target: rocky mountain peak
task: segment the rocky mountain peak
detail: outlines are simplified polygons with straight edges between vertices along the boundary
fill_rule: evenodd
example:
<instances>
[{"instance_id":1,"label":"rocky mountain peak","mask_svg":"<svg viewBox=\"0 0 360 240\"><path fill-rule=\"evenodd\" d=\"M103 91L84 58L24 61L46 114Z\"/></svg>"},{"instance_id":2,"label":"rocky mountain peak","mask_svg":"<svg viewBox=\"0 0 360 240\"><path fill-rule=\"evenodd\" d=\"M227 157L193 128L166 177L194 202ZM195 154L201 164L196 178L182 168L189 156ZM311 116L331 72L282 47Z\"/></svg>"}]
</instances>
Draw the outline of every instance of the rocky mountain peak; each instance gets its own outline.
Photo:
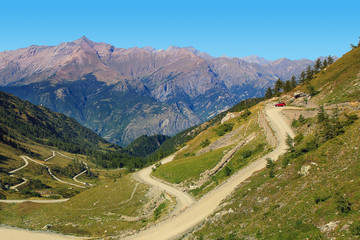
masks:
<instances>
[{"instance_id":1,"label":"rocky mountain peak","mask_svg":"<svg viewBox=\"0 0 360 240\"><path fill-rule=\"evenodd\" d=\"M271 63L272 61L266 59L258 56L256 55L251 55L249 56L248 56L243 57L239 58L249 63L256 63L260 65L265 65Z\"/></svg>"},{"instance_id":2,"label":"rocky mountain peak","mask_svg":"<svg viewBox=\"0 0 360 240\"><path fill-rule=\"evenodd\" d=\"M82 43L86 43L90 45L94 45L96 43L92 41L85 36L82 36L82 37L74 41L74 43L80 44Z\"/></svg>"},{"instance_id":3,"label":"rocky mountain peak","mask_svg":"<svg viewBox=\"0 0 360 240\"><path fill-rule=\"evenodd\" d=\"M33 46L0 55L0 86L15 94L35 103L40 104L73 117L113 142L126 143L143 134L159 134L172 135L184 129L207 119L243 99L262 95L267 88L272 85L277 78L288 79L293 75L297 75L313 61L278 60L287 63L278 65L249 63L239 58L215 58L192 47L181 47L171 46L165 50L156 50L151 47L118 48L106 43L94 42L84 36L74 41L62 43L56 46Z\"/></svg>"}]
</instances>

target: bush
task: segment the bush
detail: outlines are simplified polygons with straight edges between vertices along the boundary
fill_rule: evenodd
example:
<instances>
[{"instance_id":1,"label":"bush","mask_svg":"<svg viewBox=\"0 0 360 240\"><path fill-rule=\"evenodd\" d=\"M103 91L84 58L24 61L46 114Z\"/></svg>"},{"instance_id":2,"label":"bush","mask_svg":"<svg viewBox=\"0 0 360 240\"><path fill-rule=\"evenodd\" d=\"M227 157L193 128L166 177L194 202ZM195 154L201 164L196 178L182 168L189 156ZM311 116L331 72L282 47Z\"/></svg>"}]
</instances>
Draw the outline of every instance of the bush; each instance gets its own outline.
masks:
<instances>
[{"instance_id":1,"label":"bush","mask_svg":"<svg viewBox=\"0 0 360 240\"><path fill-rule=\"evenodd\" d=\"M235 123L225 123L221 125L214 129L214 130L217 134L218 136L222 136L226 134L228 132L232 131L234 124Z\"/></svg>"},{"instance_id":2,"label":"bush","mask_svg":"<svg viewBox=\"0 0 360 240\"><path fill-rule=\"evenodd\" d=\"M166 203L161 203L154 211L154 219L156 220L160 217L162 212L166 209Z\"/></svg>"},{"instance_id":3,"label":"bush","mask_svg":"<svg viewBox=\"0 0 360 240\"><path fill-rule=\"evenodd\" d=\"M348 126L355 122L358 118L358 116L354 114L350 114L350 115L345 114L346 120L344 124L346 126Z\"/></svg>"},{"instance_id":4,"label":"bush","mask_svg":"<svg viewBox=\"0 0 360 240\"><path fill-rule=\"evenodd\" d=\"M337 208L338 211L343 214L349 213L351 210L351 205L352 205L349 201L345 195L338 193L336 195L336 200L335 200Z\"/></svg>"},{"instance_id":5,"label":"bush","mask_svg":"<svg viewBox=\"0 0 360 240\"><path fill-rule=\"evenodd\" d=\"M40 180L36 179L31 179L29 184L28 187L32 189L44 189L51 188L51 187L41 182Z\"/></svg>"},{"instance_id":6,"label":"bush","mask_svg":"<svg viewBox=\"0 0 360 240\"><path fill-rule=\"evenodd\" d=\"M29 197L41 197L41 194L37 192L26 190L22 190L24 191L20 191L21 194L26 196Z\"/></svg>"},{"instance_id":7,"label":"bush","mask_svg":"<svg viewBox=\"0 0 360 240\"><path fill-rule=\"evenodd\" d=\"M291 127L294 128L298 128L300 124L298 120L294 119L291 124Z\"/></svg>"},{"instance_id":8,"label":"bush","mask_svg":"<svg viewBox=\"0 0 360 240\"><path fill-rule=\"evenodd\" d=\"M251 116L251 113L247 107L244 111L245 112L241 114L241 118L246 119L250 114Z\"/></svg>"},{"instance_id":9,"label":"bush","mask_svg":"<svg viewBox=\"0 0 360 240\"><path fill-rule=\"evenodd\" d=\"M306 123L308 121L302 116L304 115L300 115L298 119L294 119L291 124L291 125L293 128L297 128L302 125Z\"/></svg>"},{"instance_id":10,"label":"bush","mask_svg":"<svg viewBox=\"0 0 360 240\"><path fill-rule=\"evenodd\" d=\"M319 192L315 193L314 198L314 202L317 204L321 203L319 202L324 202L329 199L331 198L331 194L328 192L322 192L318 193Z\"/></svg>"},{"instance_id":11,"label":"bush","mask_svg":"<svg viewBox=\"0 0 360 240\"><path fill-rule=\"evenodd\" d=\"M6 197L5 193L3 193L0 189L0 199L6 199Z\"/></svg>"},{"instance_id":12,"label":"bush","mask_svg":"<svg viewBox=\"0 0 360 240\"><path fill-rule=\"evenodd\" d=\"M307 86L307 88L309 92L310 96L312 96L317 95L320 91L315 90L315 89L312 85L308 85L310 86Z\"/></svg>"},{"instance_id":13,"label":"bush","mask_svg":"<svg viewBox=\"0 0 360 240\"><path fill-rule=\"evenodd\" d=\"M304 115L300 115L298 119L298 121L302 124L303 124L307 121L306 120L303 116Z\"/></svg>"},{"instance_id":14,"label":"bush","mask_svg":"<svg viewBox=\"0 0 360 240\"><path fill-rule=\"evenodd\" d=\"M360 221L355 221L350 227L349 229L351 233L355 236L360 236Z\"/></svg>"},{"instance_id":15,"label":"bush","mask_svg":"<svg viewBox=\"0 0 360 240\"><path fill-rule=\"evenodd\" d=\"M225 175L228 176L230 176L231 172L232 172L230 168L227 166L225 166L224 171L225 171Z\"/></svg>"},{"instance_id":16,"label":"bush","mask_svg":"<svg viewBox=\"0 0 360 240\"><path fill-rule=\"evenodd\" d=\"M242 157L244 158L248 158L252 155L252 151L250 150L246 150L242 153Z\"/></svg>"},{"instance_id":17,"label":"bush","mask_svg":"<svg viewBox=\"0 0 360 240\"><path fill-rule=\"evenodd\" d=\"M304 137L302 133L299 133L299 134L295 136L294 141L296 147L301 141L302 141Z\"/></svg>"},{"instance_id":18,"label":"bush","mask_svg":"<svg viewBox=\"0 0 360 240\"><path fill-rule=\"evenodd\" d=\"M201 147L203 148L209 145L210 145L211 142L210 141L207 137L206 139L201 142Z\"/></svg>"},{"instance_id":19,"label":"bush","mask_svg":"<svg viewBox=\"0 0 360 240\"><path fill-rule=\"evenodd\" d=\"M271 178L275 177L275 171L274 173L275 166L275 162L269 158L265 159L267 160L267 164L266 166L268 170L269 168L269 177Z\"/></svg>"}]
</instances>

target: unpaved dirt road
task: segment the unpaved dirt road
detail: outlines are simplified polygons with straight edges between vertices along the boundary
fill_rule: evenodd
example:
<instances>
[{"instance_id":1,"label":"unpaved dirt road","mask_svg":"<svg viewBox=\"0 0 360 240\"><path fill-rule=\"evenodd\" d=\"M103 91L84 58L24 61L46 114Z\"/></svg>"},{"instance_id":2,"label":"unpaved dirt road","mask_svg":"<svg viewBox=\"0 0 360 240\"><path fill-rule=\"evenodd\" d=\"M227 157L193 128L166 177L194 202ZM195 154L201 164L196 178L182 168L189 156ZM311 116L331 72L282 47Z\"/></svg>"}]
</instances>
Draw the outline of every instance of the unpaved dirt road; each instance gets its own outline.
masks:
<instances>
[{"instance_id":1,"label":"unpaved dirt road","mask_svg":"<svg viewBox=\"0 0 360 240\"><path fill-rule=\"evenodd\" d=\"M157 187L175 197L176 201L176 205L173 214L175 214L179 212L194 203L195 203L195 199L190 195L188 193L184 192L179 189L164 183L160 182L155 179L151 177L152 168L156 167L153 165L139 171L134 174L135 179L144 183L150 185ZM172 161L175 156L176 155L170 155L162 160L161 163L164 164L169 162Z\"/></svg>"},{"instance_id":2,"label":"unpaved dirt road","mask_svg":"<svg viewBox=\"0 0 360 240\"><path fill-rule=\"evenodd\" d=\"M252 175L253 173L262 169L266 166L266 158L270 158L276 160L281 154L285 152L287 147L285 142L287 133L294 138L294 134L285 118L281 113L281 110L286 108L276 108L272 105L267 105L265 110L267 120L277 136L278 140L278 145L272 152L252 163L235 174L227 181L206 195L197 202L175 217L169 219L155 226L124 239L137 239L135 240L155 239L160 240L175 239L187 232L199 224L208 216L213 212L223 199L225 199L238 185Z\"/></svg>"},{"instance_id":3,"label":"unpaved dirt road","mask_svg":"<svg viewBox=\"0 0 360 240\"><path fill-rule=\"evenodd\" d=\"M0 226L0 239L3 240L73 240L86 239L90 239L88 238L83 238L79 237L62 235L54 233L37 231L33 231L22 229Z\"/></svg>"},{"instance_id":4,"label":"unpaved dirt road","mask_svg":"<svg viewBox=\"0 0 360 240\"><path fill-rule=\"evenodd\" d=\"M276 108L269 104L266 108L266 118L277 136L279 142L276 148L270 153L252 163L238 172L223 184L219 186L195 203L191 205L179 214L146 230L140 232L124 239L131 239L142 240L146 239L155 240L175 239L189 231L200 223L215 210L222 200L226 198L238 185L249 177L255 172L262 169L266 166L266 158L269 157L275 161L279 155L285 152L287 147L285 142L287 133L294 138L294 134L285 118L281 113L281 109L285 109L288 107L280 108ZM0 227L0 233L1 239L7 240L20 239L36 239L58 240L78 239L75 237L66 236L50 233L43 233L5 227ZM151 171L151 166L139 172L136 176L144 181L148 181L159 187L170 187L167 184L161 183L150 177ZM171 160L172 156L166 159L164 163Z\"/></svg>"}]
</instances>

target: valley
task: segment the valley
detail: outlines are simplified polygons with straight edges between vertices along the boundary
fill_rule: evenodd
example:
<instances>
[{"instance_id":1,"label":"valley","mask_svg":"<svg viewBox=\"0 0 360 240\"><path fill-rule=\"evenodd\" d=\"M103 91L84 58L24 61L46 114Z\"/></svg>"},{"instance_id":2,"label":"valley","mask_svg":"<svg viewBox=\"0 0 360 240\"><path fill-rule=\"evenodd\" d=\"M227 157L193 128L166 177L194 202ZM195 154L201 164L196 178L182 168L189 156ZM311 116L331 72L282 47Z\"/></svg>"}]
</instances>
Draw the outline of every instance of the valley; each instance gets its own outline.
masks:
<instances>
[{"instance_id":1,"label":"valley","mask_svg":"<svg viewBox=\"0 0 360 240\"><path fill-rule=\"evenodd\" d=\"M124 148L109 142L66 115L54 112L43 106L37 106L6 93L0 92L0 187L0 223L0 234L10 239L23 234L25 230L18 230L8 226L27 229L26 234L27 239L43 237L58 239L92 238L99 239L278 239L328 239L351 239L359 235L359 199L358 185L360 104L358 97L360 90L359 80L360 48L355 48L330 65L320 62L320 67L308 68L301 81L287 90L281 80L276 81L274 88L269 90L264 98L255 98L242 101L231 108L200 124L187 129L170 138L164 135L142 136ZM49 233L33 232L29 230L43 230Z\"/></svg>"},{"instance_id":2,"label":"valley","mask_svg":"<svg viewBox=\"0 0 360 240\"><path fill-rule=\"evenodd\" d=\"M308 59L292 60L284 58L263 63L254 62L247 59L223 57L216 58L192 48L183 48L172 46L165 50L157 50L153 48L117 48L110 44L94 42L84 36L74 41L62 43L56 46L36 46L0 53L0 90L11 93L35 104L44 106L54 111L63 113L99 134L108 141L125 146L141 135L149 135L159 134L173 136L179 132L206 121L245 99L263 96L267 88L272 86L279 77L284 81L300 74L309 65L313 65L314 61Z\"/></svg>"},{"instance_id":3,"label":"valley","mask_svg":"<svg viewBox=\"0 0 360 240\"><path fill-rule=\"evenodd\" d=\"M196 201L189 195L176 188L158 181L150 177L154 165L137 172L134 176L135 179L160 189L176 199L175 208L172 210L170 219L164 221L159 224L144 231L140 231L139 234L129 237L129 239L149 239L161 235L165 239L177 237L190 230L210 215L223 199L233 191L237 185L249 177L255 172L265 167L267 156L275 159L286 150L285 139L286 133L293 135L292 131L289 127L283 128L289 124L283 121L284 116L280 114L282 109L272 107L268 104L265 109L267 118L278 137L279 142L276 148L270 153L253 162L239 171L213 190ZM172 161L175 155L171 155L160 163L165 166ZM94 210L99 207L93 208L90 207L83 210ZM136 187L130 199L132 200ZM109 205L106 210L112 210ZM68 204L74 201L71 199ZM77 208L70 207L73 210ZM64 206L67 210L68 207Z\"/></svg>"}]
</instances>

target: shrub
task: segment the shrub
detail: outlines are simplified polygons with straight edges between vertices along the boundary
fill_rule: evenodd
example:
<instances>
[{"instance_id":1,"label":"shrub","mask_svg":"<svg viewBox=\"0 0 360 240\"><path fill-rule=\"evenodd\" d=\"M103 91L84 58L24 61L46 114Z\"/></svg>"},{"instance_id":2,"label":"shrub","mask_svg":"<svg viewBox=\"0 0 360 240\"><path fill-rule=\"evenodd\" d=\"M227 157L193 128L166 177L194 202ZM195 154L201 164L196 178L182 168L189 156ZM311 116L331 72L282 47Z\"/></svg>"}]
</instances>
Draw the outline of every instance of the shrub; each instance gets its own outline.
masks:
<instances>
[{"instance_id":1,"label":"shrub","mask_svg":"<svg viewBox=\"0 0 360 240\"><path fill-rule=\"evenodd\" d=\"M41 182L40 180L36 179L31 179L29 184L28 187L32 189L44 189L51 188L51 187Z\"/></svg>"},{"instance_id":2,"label":"shrub","mask_svg":"<svg viewBox=\"0 0 360 240\"><path fill-rule=\"evenodd\" d=\"M231 172L232 172L230 168L227 166L225 166L224 171L226 176L230 176Z\"/></svg>"},{"instance_id":3,"label":"shrub","mask_svg":"<svg viewBox=\"0 0 360 240\"><path fill-rule=\"evenodd\" d=\"M351 210L351 205L352 205L349 201L345 195L338 193L337 192L335 203L336 201L337 210L341 212L339 213L345 214L350 212Z\"/></svg>"},{"instance_id":4,"label":"shrub","mask_svg":"<svg viewBox=\"0 0 360 240\"><path fill-rule=\"evenodd\" d=\"M154 211L154 219L156 220L160 217L162 212L164 211L166 207L166 203L161 203Z\"/></svg>"},{"instance_id":5,"label":"shrub","mask_svg":"<svg viewBox=\"0 0 360 240\"><path fill-rule=\"evenodd\" d=\"M300 115L298 119L298 121L302 124L303 124L307 121L306 120L303 116L304 115Z\"/></svg>"},{"instance_id":6,"label":"shrub","mask_svg":"<svg viewBox=\"0 0 360 240\"><path fill-rule=\"evenodd\" d=\"M221 125L214 129L214 130L217 134L218 136L222 136L226 134L228 132L232 131L234 124L235 123L225 123Z\"/></svg>"},{"instance_id":7,"label":"shrub","mask_svg":"<svg viewBox=\"0 0 360 240\"><path fill-rule=\"evenodd\" d=\"M0 189L0 199L6 199L6 197L5 193L3 193Z\"/></svg>"},{"instance_id":8,"label":"shrub","mask_svg":"<svg viewBox=\"0 0 360 240\"><path fill-rule=\"evenodd\" d=\"M358 118L358 116L354 114L350 114L350 115L345 114L346 120L344 124L346 126L350 125L355 122Z\"/></svg>"},{"instance_id":9,"label":"shrub","mask_svg":"<svg viewBox=\"0 0 360 240\"><path fill-rule=\"evenodd\" d=\"M251 113L247 108L243 111L245 112L241 114L241 118L242 118L246 119L250 114L251 116Z\"/></svg>"},{"instance_id":10,"label":"shrub","mask_svg":"<svg viewBox=\"0 0 360 240\"><path fill-rule=\"evenodd\" d=\"M210 145L211 142L210 141L207 137L206 139L201 142L201 147L203 148L209 145Z\"/></svg>"},{"instance_id":11,"label":"shrub","mask_svg":"<svg viewBox=\"0 0 360 240\"><path fill-rule=\"evenodd\" d=\"M292 129L293 128L295 128L299 127L300 124L298 120L296 119L294 119L291 124Z\"/></svg>"},{"instance_id":12,"label":"shrub","mask_svg":"<svg viewBox=\"0 0 360 240\"><path fill-rule=\"evenodd\" d=\"M303 139L304 137L302 133L299 133L299 134L295 136L294 140L295 146L299 144Z\"/></svg>"},{"instance_id":13,"label":"shrub","mask_svg":"<svg viewBox=\"0 0 360 240\"><path fill-rule=\"evenodd\" d=\"M275 165L274 161L269 158L265 159L267 160L267 164L266 166L268 170L269 168L269 177L271 178L275 177L275 171L274 173Z\"/></svg>"},{"instance_id":14,"label":"shrub","mask_svg":"<svg viewBox=\"0 0 360 240\"><path fill-rule=\"evenodd\" d=\"M317 204L321 203L319 202L324 202L329 199L331 198L331 194L328 192L317 192L316 194L315 192L314 198L314 202Z\"/></svg>"},{"instance_id":15,"label":"shrub","mask_svg":"<svg viewBox=\"0 0 360 240\"><path fill-rule=\"evenodd\" d=\"M37 192L26 190L24 190L20 192L21 194L29 197L41 197L41 194Z\"/></svg>"},{"instance_id":16,"label":"shrub","mask_svg":"<svg viewBox=\"0 0 360 240\"><path fill-rule=\"evenodd\" d=\"M242 157L244 158L248 158L252 155L252 151L250 150L244 150L243 154L242 152Z\"/></svg>"},{"instance_id":17,"label":"shrub","mask_svg":"<svg viewBox=\"0 0 360 240\"><path fill-rule=\"evenodd\" d=\"M315 90L315 89L312 85L308 85L310 86L307 86L307 88L309 92L310 96L312 96L317 95L320 91Z\"/></svg>"},{"instance_id":18,"label":"shrub","mask_svg":"<svg viewBox=\"0 0 360 240\"><path fill-rule=\"evenodd\" d=\"M356 221L352 224L351 225L349 229L351 233L355 236L360 236L360 221Z\"/></svg>"}]
</instances>

